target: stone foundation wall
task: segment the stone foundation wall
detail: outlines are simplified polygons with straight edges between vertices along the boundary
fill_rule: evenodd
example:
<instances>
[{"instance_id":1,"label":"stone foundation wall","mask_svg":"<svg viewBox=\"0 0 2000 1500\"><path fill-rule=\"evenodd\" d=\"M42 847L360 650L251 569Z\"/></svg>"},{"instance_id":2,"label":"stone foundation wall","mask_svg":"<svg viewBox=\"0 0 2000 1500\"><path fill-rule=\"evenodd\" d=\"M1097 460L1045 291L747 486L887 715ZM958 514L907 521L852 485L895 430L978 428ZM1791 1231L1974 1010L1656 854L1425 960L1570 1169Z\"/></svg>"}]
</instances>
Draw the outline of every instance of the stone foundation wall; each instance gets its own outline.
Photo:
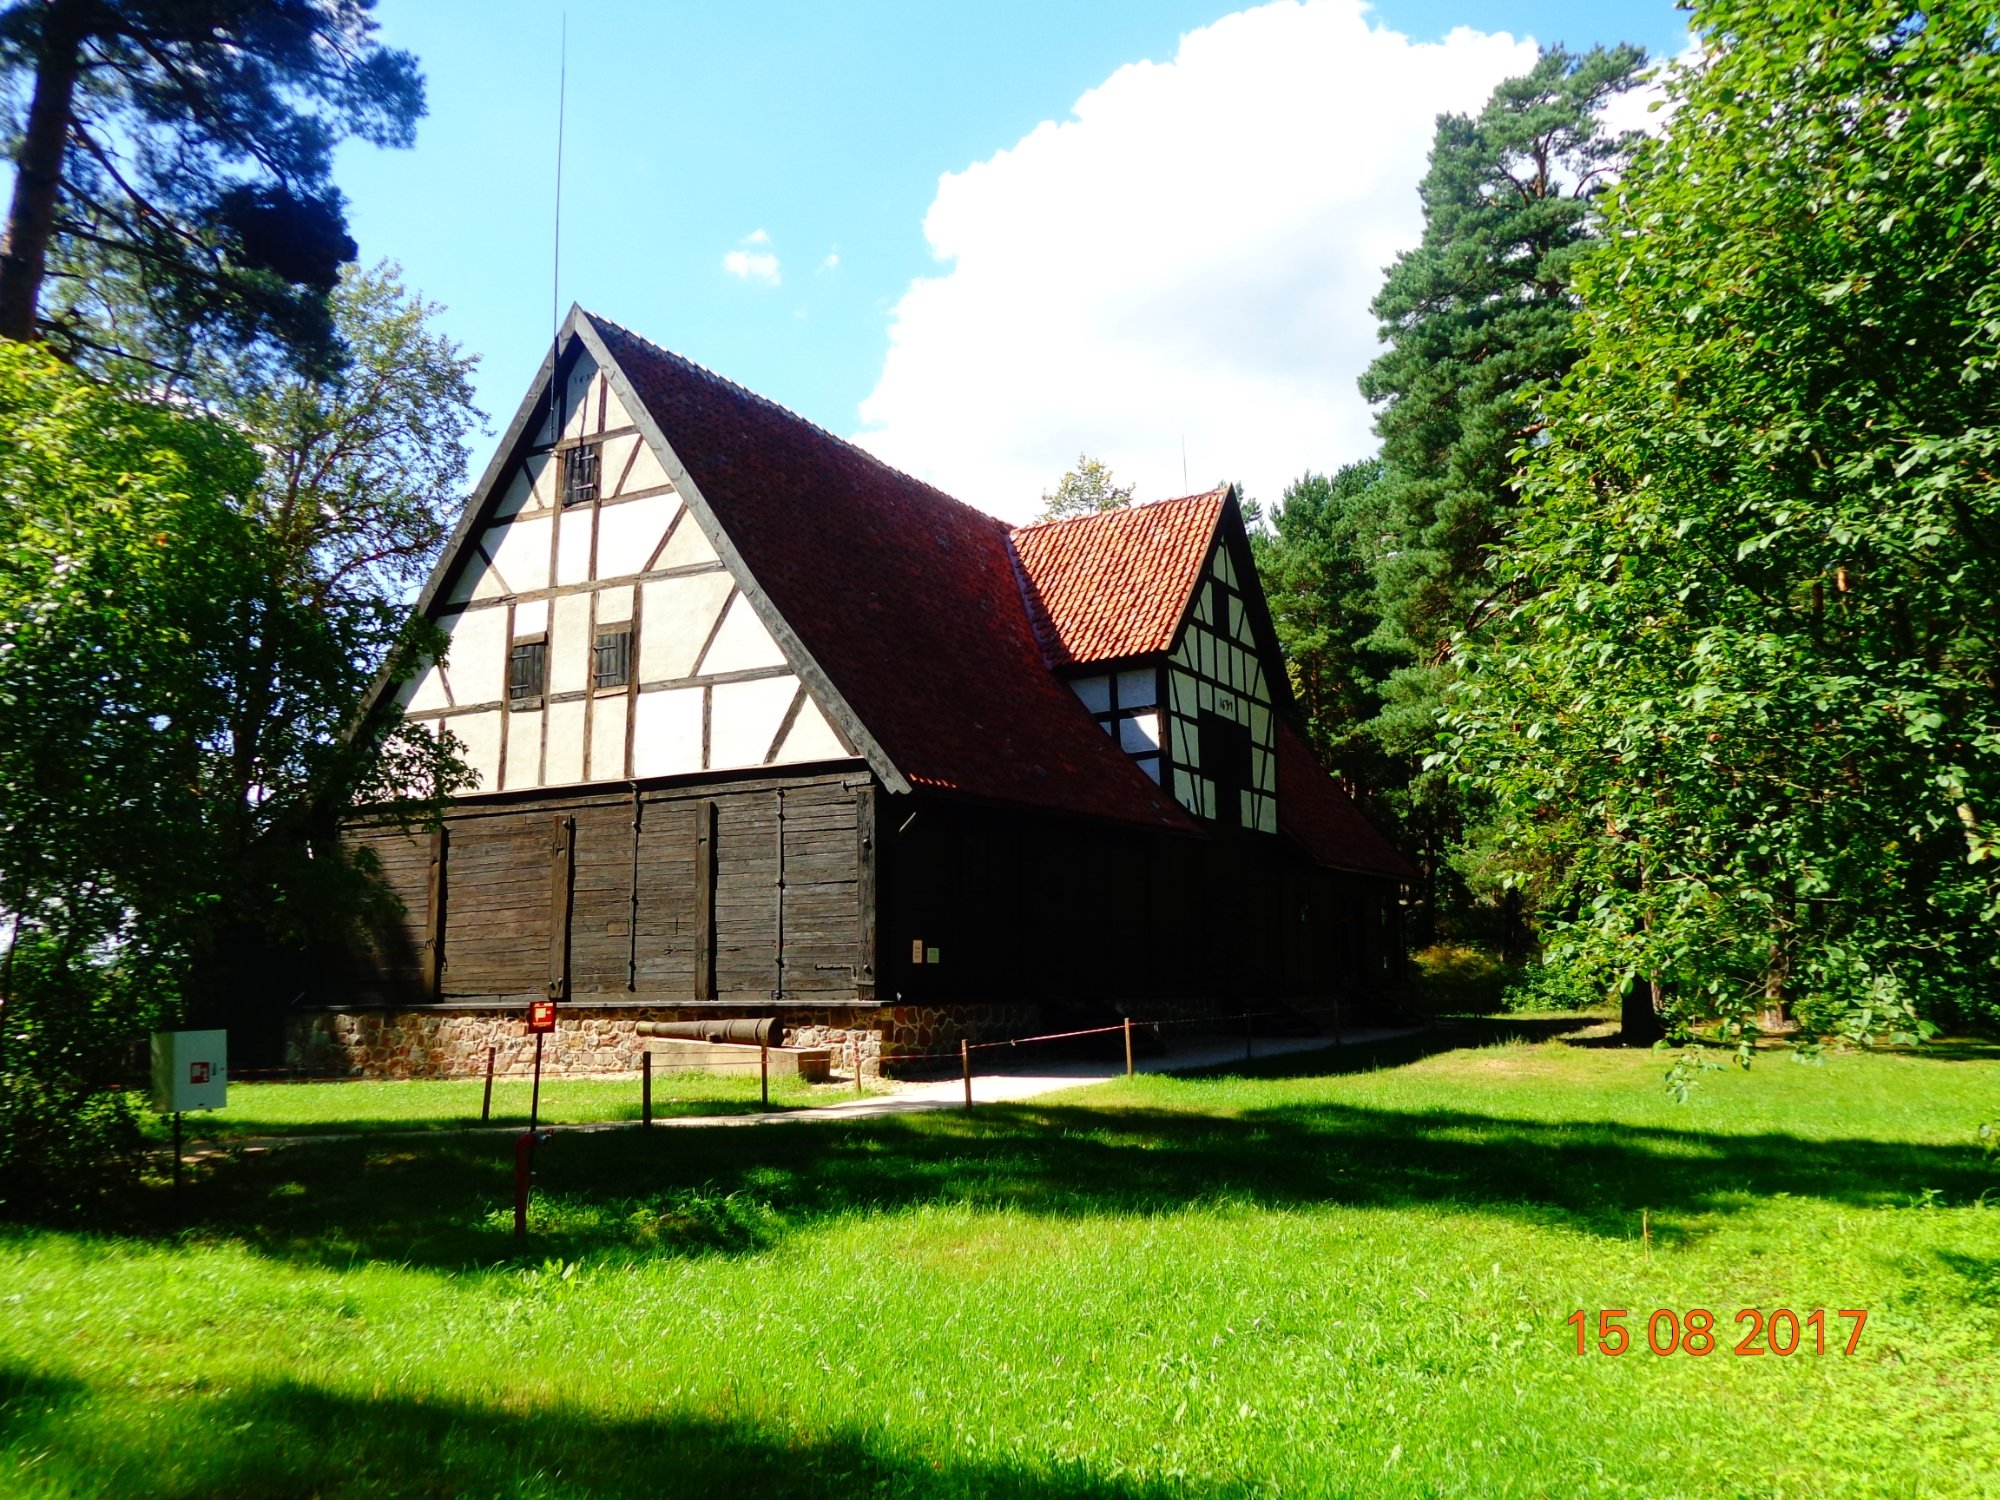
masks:
<instances>
[{"instance_id":1,"label":"stone foundation wall","mask_svg":"<svg viewBox=\"0 0 2000 1500\"><path fill-rule=\"evenodd\" d=\"M563 1007L556 1032L546 1039L542 1071L548 1078L637 1072L643 1043L664 1044L636 1034L637 1023L779 1014L784 1021L786 1047L830 1049L833 1076L852 1079L855 1040L859 1039L862 1078L880 1079L885 1060L893 1071L897 1058L955 1050L961 1038L981 1042L1034 1033L1041 1013L1034 1003L939 1006L838 1007L775 1011L767 1007L684 1009L640 1006L614 1009ZM533 1071L535 1039L525 1033L526 1013L518 1007L304 1011L287 1022L286 1065L315 1076L403 1079L482 1076L492 1047L496 1076L521 1076Z\"/></svg>"}]
</instances>

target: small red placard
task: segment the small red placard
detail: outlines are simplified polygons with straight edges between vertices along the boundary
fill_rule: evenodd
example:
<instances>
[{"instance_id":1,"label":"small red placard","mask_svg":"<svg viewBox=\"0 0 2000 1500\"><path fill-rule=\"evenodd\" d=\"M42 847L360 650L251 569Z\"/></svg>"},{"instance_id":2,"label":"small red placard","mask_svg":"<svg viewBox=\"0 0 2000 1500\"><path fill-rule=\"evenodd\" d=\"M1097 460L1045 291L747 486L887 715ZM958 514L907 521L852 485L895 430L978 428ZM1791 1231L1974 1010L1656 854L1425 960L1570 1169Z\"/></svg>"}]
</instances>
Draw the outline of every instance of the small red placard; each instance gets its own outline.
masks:
<instances>
[{"instance_id":1,"label":"small red placard","mask_svg":"<svg viewBox=\"0 0 2000 1500\"><path fill-rule=\"evenodd\" d=\"M547 1034L555 1031L557 1005L555 1001L541 1000L530 1002L527 1034Z\"/></svg>"}]
</instances>

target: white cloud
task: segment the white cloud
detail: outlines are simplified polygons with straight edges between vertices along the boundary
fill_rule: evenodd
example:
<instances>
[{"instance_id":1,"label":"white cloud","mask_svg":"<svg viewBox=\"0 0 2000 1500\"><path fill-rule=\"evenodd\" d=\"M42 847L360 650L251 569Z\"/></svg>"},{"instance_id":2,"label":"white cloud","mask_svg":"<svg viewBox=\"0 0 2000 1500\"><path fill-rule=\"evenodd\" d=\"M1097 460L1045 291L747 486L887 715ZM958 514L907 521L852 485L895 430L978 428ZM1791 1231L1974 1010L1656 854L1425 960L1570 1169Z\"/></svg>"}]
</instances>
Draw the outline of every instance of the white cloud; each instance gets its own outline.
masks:
<instances>
[{"instance_id":1,"label":"white cloud","mask_svg":"<svg viewBox=\"0 0 2000 1500\"><path fill-rule=\"evenodd\" d=\"M1367 23L1360 0L1282 0L1185 35L1172 62L1130 64L1077 101L1070 120L1044 123L1009 149L942 180L924 225L933 252L950 269L912 283L895 309L884 373L861 407L861 442L885 458L1009 519L1025 519L1082 450L1104 460L1146 500L1237 478L1267 504L1304 468L1328 469L1374 451L1370 412L1354 381L1379 348L1369 306L1389 262L1421 235L1419 184L1439 111L1477 111L1496 83L1533 65L1533 42L1457 29L1439 44L1421 44Z\"/></svg>"},{"instance_id":2,"label":"white cloud","mask_svg":"<svg viewBox=\"0 0 2000 1500\"><path fill-rule=\"evenodd\" d=\"M771 250L738 248L729 251L722 257L722 266L725 272L747 282L753 281L770 286L779 285L781 278L779 257ZM741 246L767 247L772 243L768 232L760 227L742 239Z\"/></svg>"},{"instance_id":3,"label":"white cloud","mask_svg":"<svg viewBox=\"0 0 2000 1500\"><path fill-rule=\"evenodd\" d=\"M840 256L837 251L829 251L822 261L819 269L824 272L830 272L839 268L841 264Z\"/></svg>"}]
</instances>

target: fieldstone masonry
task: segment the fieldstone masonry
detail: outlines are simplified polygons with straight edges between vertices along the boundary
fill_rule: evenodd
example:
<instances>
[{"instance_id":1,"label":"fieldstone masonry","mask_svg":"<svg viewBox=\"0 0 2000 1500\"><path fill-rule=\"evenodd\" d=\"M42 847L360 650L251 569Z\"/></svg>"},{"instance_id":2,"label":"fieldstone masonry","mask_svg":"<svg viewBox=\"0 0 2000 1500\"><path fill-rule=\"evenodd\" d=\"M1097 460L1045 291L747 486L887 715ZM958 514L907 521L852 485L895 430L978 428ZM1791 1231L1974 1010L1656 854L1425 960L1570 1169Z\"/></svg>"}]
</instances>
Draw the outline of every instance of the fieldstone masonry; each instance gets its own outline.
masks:
<instances>
[{"instance_id":1,"label":"fieldstone masonry","mask_svg":"<svg viewBox=\"0 0 2000 1500\"><path fill-rule=\"evenodd\" d=\"M1040 1007L1030 1002L935 1006L900 1005L772 1011L769 1007L715 1008L563 1006L556 1032L546 1038L543 1070L550 1077L637 1072L643 1040L634 1029L642 1021L708 1020L723 1016L781 1014L785 1023L785 1046L829 1048L835 1076L851 1076L855 1041L860 1039L862 1078L880 1079L885 1062L894 1073L899 1059L908 1059L911 1070L940 1071L963 1039L976 1042L1028 1035L1039 1029ZM310 1011L296 1014L288 1024L286 1063L310 1075L380 1079L426 1079L483 1075L491 1047L497 1076L517 1076L533 1071L534 1038L525 1034L526 1012L518 1006Z\"/></svg>"}]
</instances>

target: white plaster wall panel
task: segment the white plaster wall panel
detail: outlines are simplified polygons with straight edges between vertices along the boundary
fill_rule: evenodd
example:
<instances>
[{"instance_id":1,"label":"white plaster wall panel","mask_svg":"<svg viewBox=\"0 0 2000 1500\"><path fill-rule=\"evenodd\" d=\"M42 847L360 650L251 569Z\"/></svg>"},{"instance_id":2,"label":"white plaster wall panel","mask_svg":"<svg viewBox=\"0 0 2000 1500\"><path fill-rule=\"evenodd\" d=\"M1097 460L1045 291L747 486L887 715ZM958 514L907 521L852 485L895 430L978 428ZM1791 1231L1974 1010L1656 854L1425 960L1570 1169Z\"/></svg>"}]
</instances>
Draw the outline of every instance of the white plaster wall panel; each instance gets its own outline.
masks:
<instances>
[{"instance_id":1,"label":"white plaster wall panel","mask_svg":"<svg viewBox=\"0 0 2000 1500\"><path fill-rule=\"evenodd\" d=\"M1120 745L1128 753L1142 754L1157 750L1160 742L1159 719L1157 713L1143 713L1120 719Z\"/></svg>"},{"instance_id":2,"label":"white plaster wall panel","mask_svg":"<svg viewBox=\"0 0 2000 1500\"><path fill-rule=\"evenodd\" d=\"M691 514L683 514L659 559L657 566L664 569L713 564L719 561L719 556Z\"/></svg>"},{"instance_id":3,"label":"white plaster wall panel","mask_svg":"<svg viewBox=\"0 0 2000 1500\"><path fill-rule=\"evenodd\" d=\"M592 633L590 621L590 595L580 594L557 597L553 602L553 625L549 635L549 689L553 694L580 691L589 686L592 651Z\"/></svg>"},{"instance_id":4,"label":"white plaster wall panel","mask_svg":"<svg viewBox=\"0 0 2000 1500\"><path fill-rule=\"evenodd\" d=\"M448 597L447 603L467 603L499 598L510 592L503 577L492 564L480 546L475 543L467 549L467 559Z\"/></svg>"},{"instance_id":5,"label":"white plaster wall panel","mask_svg":"<svg viewBox=\"0 0 2000 1500\"><path fill-rule=\"evenodd\" d=\"M608 438L603 441L600 458L600 497L607 500L615 498L633 487L625 482L626 472L641 441L636 432Z\"/></svg>"},{"instance_id":6,"label":"white plaster wall panel","mask_svg":"<svg viewBox=\"0 0 2000 1500\"><path fill-rule=\"evenodd\" d=\"M1175 761L1183 765L1192 765L1195 759L1188 737L1185 720L1175 717L1172 722L1172 754Z\"/></svg>"},{"instance_id":7,"label":"white plaster wall panel","mask_svg":"<svg viewBox=\"0 0 2000 1500\"><path fill-rule=\"evenodd\" d=\"M1197 680L1197 709L1213 709L1213 691L1210 683L1206 680Z\"/></svg>"},{"instance_id":8,"label":"white plaster wall panel","mask_svg":"<svg viewBox=\"0 0 2000 1500\"><path fill-rule=\"evenodd\" d=\"M633 458L623 484L624 492L629 493L667 488L672 484L669 475L650 445L640 440L638 450Z\"/></svg>"},{"instance_id":9,"label":"white plaster wall panel","mask_svg":"<svg viewBox=\"0 0 2000 1500\"><path fill-rule=\"evenodd\" d=\"M586 582L590 577L590 566L592 531L596 508L589 505L576 505L561 513L555 583L560 586Z\"/></svg>"},{"instance_id":10,"label":"white plaster wall panel","mask_svg":"<svg viewBox=\"0 0 2000 1500\"><path fill-rule=\"evenodd\" d=\"M1275 801L1270 797L1259 799L1259 803L1256 826L1260 831L1273 834L1277 833L1277 821Z\"/></svg>"},{"instance_id":11,"label":"white plaster wall panel","mask_svg":"<svg viewBox=\"0 0 2000 1500\"><path fill-rule=\"evenodd\" d=\"M601 426L599 430L612 431L632 426L632 419L616 393L610 387L607 379L602 382L603 388L601 396Z\"/></svg>"},{"instance_id":12,"label":"white plaster wall panel","mask_svg":"<svg viewBox=\"0 0 2000 1500\"><path fill-rule=\"evenodd\" d=\"M547 630L549 617L549 600L519 601L514 607L514 633L516 637L530 636Z\"/></svg>"},{"instance_id":13,"label":"white plaster wall panel","mask_svg":"<svg viewBox=\"0 0 2000 1500\"><path fill-rule=\"evenodd\" d=\"M1216 791L1213 783L1205 778L1201 783L1201 815L1212 820L1216 817Z\"/></svg>"},{"instance_id":14,"label":"white plaster wall panel","mask_svg":"<svg viewBox=\"0 0 2000 1500\"><path fill-rule=\"evenodd\" d=\"M451 640L447 659L456 698L461 705L497 702L503 697L507 647L507 619L504 607L468 610L449 625Z\"/></svg>"},{"instance_id":15,"label":"white plaster wall panel","mask_svg":"<svg viewBox=\"0 0 2000 1500\"><path fill-rule=\"evenodd\" d=\"M597 606L597 620L600 625L613 624L629 621L632 616L634 589L631 585L606 587L596 592Z\"/></svg>"},{"instance_id":16,"label":"white plaster wall panel","mask_svg":"<svg viewBox=\"0 0 2000 1500\"><path fill-rule=\"evenodd\" d=\"M1237 811L1238 826L1254 829L1256 816L1253 793L1248 790L1243 790L1238 793L1239 804Z\"/></svg>"},{"instance_id":17,"label":"white plaster wall panel","mask_svg":"<svg viewBox=\"0 0 2000 1500\"><path fill-rule=\"evenodd\" d=\"M1071 684L1073 690L1086 709L1094 714L1108 711L1110 707L1110 682L1107 677L1093 676L1073 680Z\"/></svg>"},{"instance_id":18,"label":"white plaster wall panel","mask_svg":"<svg viewBox=\"0 0 2000 1500\"><path fill-rule=\"evenodd\" d=\"M650 582L642 586L642 619L639 634L639 670L641 683L684 679L693 675L695 664L734 585L727 572L718 572Z\"/></svg>"},{"instance_id":19,"label":"white plaster wall panel","mask_svg":"<svg viewBox=\"0 0 2000 1500\"><path fill-rule=\"evenodd\" d=\"M809 696L801 706L799 713L773 761L779 763L793 763L848 758L853 754L843 743L815 701Z\"/></svg>"},{"instance_id":20,"label":"white plaster wall panel","mask_svg":"<svg viewBox=\"0 0 2000 1500\"><path fill-rule=\"evenodd\" d=\"M702 770L703 688L639 692L634 703L633 750L633 775L641 777L684 773Z\"/></svg>"},{"instance_id":21,"label":"white plaster wall panel","mask_svg":"<svg viewBox=\"0 0 2000 1500\"><path fill-rule=\"evenodd\" d=\"M596 576L600 579L627 577L646 571L672 520L678 503L670 494L636 499L602 507L599 512Z\"/></svg>"},{"instance_id":22,"label":"white plaster wall panel","mask_svg":"<svg viewBox=\"0 0 2000 1500\"><path fill-rule=\"evenodd\" d=\"M584 780L585 732L585 705L581 700L550 704L547 710L547 742L543 780L546 785L576 784Z\"/></svg>"},{"instance_id":23,"label":"white plaster wall panel","mask_svg":"<svg viewBox=\"0 0 2000 1500\"><path fill-rule=\"evenodd\" d=\"M483 712L456 715L445 721L446 728L461 741L464 747L461 753L467 764L478 775L477 790L490 792L499 785L500 729L501 713L495 709Z\"/></svg>"},{"instance_id":24,"label":"white plaster wall panel","mask_svg":"<svg viewBox=\"0 0 2000 1500\"><path fill-rule=\"evenodd\" d=\"M1120 708L1153 707L1157 690L1157 675L1149 668L1119 672L1117 679L1117 694Z\"/></svg>"},{"instance_id":25,"label":"white plaster wall panel","mask_svg":"<svg viewBox=\"0 0 2000 1500\"><path fill-rule=\"evenodd\" d=\"M1212 623L1210 608L1210 592L1206 587L1198 585L1195 597L1194 618L1202 624Z\"/></svg>"},{"instance_id":26,"label":"white plaster wall panel","mask_svg":"<svg viewBox=\"0 0 2000 1500\"><path fill-rule=\"evenodd\" d=\"M1177 768L1174 773L1174 794L1178 803L1192 810L1198 807L1199 801L1195 780L1187 770Z\"/></svg>"},{"instance_id":27,"label":"white plaster wall panel","mask_svg":"<svg viewBox=\"0 0 2000 1500\"><path fill-rule=\"evenodd\" d=\"M563 436L569 438L578 437L595 428L598 404L594 398L598 371L588 353L580 355L570 369L563 388Z\"/></svg>"},{"instance_id":28,"label":"white plaster wall panel","mask_svg":"<svg viewBox=\"0 0 2000 1500\"><path fill-rule=\"evenodd\" d=\"M1191 675L1181 672L1174 672L1171 677L1172 707L1178 712L1192 716L1196 710L1196 700L1195 681Z\"/></svg>"},{"instance_id":29,"label":"white plaster wall panel","mask_svg":"<svg viewBox=\"0 0 2000 1500\"><path fill-rule=\"evenodd\" d=\"M514 471L503 488L495 509L495 519L508 519L524 511L547 510L551 505L554 479L552 454L543 452L528 455Z\"/></svg>"},{"instance_id":30,"label":"white plaster wall panel","mask_svg":"<svg viewBox=\"0 0 2000 1500\"><path fill-rule=\"evenodd\" d=\"M710 769L730 769L764 764L799 686L796 676L786 675L738 683L722 684L713 687L710 714Z\"/></svg>"},{"instance_id":31,"label":"white plaster wall panel","mask_svg":"<svg viewBox=\"0 0 2000 1500\"><path fill-rule=\"evenodd\" d=\"M1216 575L1229 585L1236 585L1237 579L1227 547L1217 547L1214 559Z\"/></svg>"},{"instance_id":32,"label":"white plaster wall panel","mask_svg":"<svg viewBox=\"0 0 2000 1500\"><path fill-rule=\"evenodd\" d=\"M488 530L483 543L486 554L492 558L509 591L517 594L545 589L548 585L552 519L547 516L524 516Z\"/></svg>"},{"instance_id":33,"label":"white plaster wall panel","mask_svg":"<svg viewBox=\"0 0 2000 1500\"><path fill-rule=\"evenodd\" d=\"M606 694L595 699L592 715L587 780L623 779L625 775L625 747L629 702L627 696Z\"/></svg>"},{"instance_id":34,"label":"white plaster wall panel","mask_svg":"<svg viewBox=\"0 0 2000 1500\"><path fill-rule=\"evenodd\" d=\"M412 685L406 686L407 699L404 706L410 713L419 713L452 706L453 700L447 675L443 667L433 664L425 669Z\"/></svg>"},{"instance_id":35,"label":"white plaster wall panel","mask_svg":"<svg viewBox=\"0 0 2000 1500\"><path fill-rule=\"evenodd\" d=\"M730 603L716 636L697 667L702 676L779 667L787 664L784 655L759 618L747 597L739 593ZM763 761L761 750L756 763ZM770 748L768 739L763 749Z\"/></svg>"},{"instance_id":36,"label":"white plaster wall panel","mask_svg":"<svg viewBox=\"0 0 2000 1500\"><path fill-rule=\"evenodd\" d=\"M1272 737L1272 719L1270 710L1260 702L1251 707L1250 725L1254 739L1263 744L1270 744Z\"/></svg>"},{"instance_id":37,"label":"white plaster wall panel","mask_svg":"<svg viewBox=\"0 0 2000 1500\"><path fill-rule=\"evenodd\" d=\"M510 713L507 728L507 741L505 759L505 789L519 789L540 785L540 745L542 712L537 709Z\"/></svg>"},{"instance_id":38,"label":"white plaster wall panel","mask_svg":"<svg viewBox=\"0 0 2000 1500\"><path fill-rule=\"evenodd\" d=\"M1250 640L1245 609L1240 597L1231 596L1229 603L1229 630L1238 640L1248 644Z\"/></svg>"}]
</instances>

